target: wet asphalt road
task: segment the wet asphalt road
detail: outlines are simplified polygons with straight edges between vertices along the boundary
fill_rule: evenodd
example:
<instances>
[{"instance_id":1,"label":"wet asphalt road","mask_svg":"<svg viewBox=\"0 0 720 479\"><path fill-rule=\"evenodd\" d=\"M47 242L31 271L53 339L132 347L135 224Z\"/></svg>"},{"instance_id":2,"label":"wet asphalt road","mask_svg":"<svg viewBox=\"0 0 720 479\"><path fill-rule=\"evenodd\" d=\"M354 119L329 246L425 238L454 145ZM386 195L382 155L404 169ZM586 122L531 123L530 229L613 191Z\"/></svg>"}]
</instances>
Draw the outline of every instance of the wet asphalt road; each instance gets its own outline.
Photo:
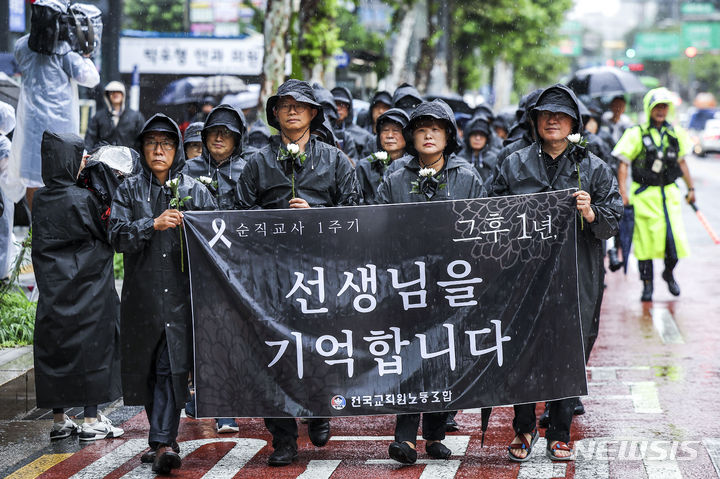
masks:
<instances>
[{"instance_id":1,"label":"wet asphalt road","mask_svg":"<svg viewBox=\"0 0 720 479\"><path fill-rule=\"evenodd\" d=\"M574 463L552 463L544 455L544 439L540 439L527 463L509 463L505 446L513 439L511 408L494 409L484 449L480 444L480 414L473 410L459 413L460 431L449 434L444 443L454 451L450 461L425 460L423 440L418 442L419 463L406 468L388 459L387 450L394 424L393 417L345 418L332 420L333 438L325 448L316 448L310 443L304 426L300 426L299 459L291 466L279 469L266 467L270 439L260 419L241 419L239 433L219 435L215 432L214 421L183 419L179 440L185 459L175 478L355 478L359 477L422 478L639 478L660 479L720 477L720 404L716 399L720 384L720 245L714 245L689 206L683 210L692 256L679 262L675 275L683 291L679 299L670 295L660 277L661 265L657 266L653 303L640 303L641 285L634 261L625 277L621 272L608 274L599 336L588 367L589 396L584 399L587 414L575 418L571 436L579 459ZM121 407L110 412L110 417L127 431L120 439L100 441L82 448L76 438L49 444L49 420L0 420L0 478L154 478L148 466L140 465L139 456L146 446L147 422L140 409ZM720 157L688 160L695 182L698 204L711 224L720 232Z\"/></svg>"}]
</instances>

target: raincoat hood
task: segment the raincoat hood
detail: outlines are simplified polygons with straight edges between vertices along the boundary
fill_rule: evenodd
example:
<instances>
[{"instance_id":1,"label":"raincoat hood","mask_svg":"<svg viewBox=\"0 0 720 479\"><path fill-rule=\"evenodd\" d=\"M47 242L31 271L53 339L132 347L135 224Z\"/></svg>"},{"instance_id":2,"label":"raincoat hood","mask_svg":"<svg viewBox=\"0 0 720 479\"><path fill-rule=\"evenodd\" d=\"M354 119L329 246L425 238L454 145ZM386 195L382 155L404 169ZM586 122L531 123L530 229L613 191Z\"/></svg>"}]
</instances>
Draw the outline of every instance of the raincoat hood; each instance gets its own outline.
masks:
<instances>
[{"instance_id":1,"label":"raincoat hood","mask_svg":"<svg viewBox=\"0 0 720 479\"><path fill-rule=\"evenodd\" d=\"M109 111L113 109L108 95L112 92L121 92L123 96L123 102L122 100L121 110L125 110L126 90L122 82L116 81L111 81L105 86L103 99Z\"/></svg>"},{"instance_id":2,"label":"raincoat hood","mask_svg":"<svg viewBox=\"0 0 720 479\"><path fill-rule=\"evenodd\" d=\"M248 136L248 140L250 145L258 148L263 146L268 143L271 135L270 129L268 127L261 119L257 119L251 126L249 130Z\"/></svg>"},{"instance_id":3,"label":"raincoat hood","mask_svg":"<svg viewBox=\"0 0 720 479\"><path fill-rule=\"evenodd\" d=\"M407 83L402 83L395 91L392 98L392 107L402 108L409 116L415 108L424 101L417 89L413 86Z\"/></svg>"},{"instance_id":4,"label":"raincoat hood","mask_svg":"<svg viewBox=\"0 0 720 479\"><path fill-rule=\"evenodd\" d=\"M370 110L378 103L383 103L391 107L393 102L392 97L389 92L382 90L376 92L373 96L370 102Z\"/></svg>"},{"instance_id":5,"label":"raincoat hood","mask_svg":"<svg viewBox=\"0 0 720 479\"><path fill-rule=\"evenodd\" d=\"M326 89L321 85L315 82L313 89L317 100L321 105L325 116L331 120L329 121L335 122L338 118L338 111L334 97L330 90Z\"/></svg>"},{"instance_id":6,"label":"raincoat hood","mask_svg":"<svg viewBox=\"0 0 720 479\"><path fill-rule=\"evenodd\" d=\"M382 150L380 137L379 133L384 123L389 122L398 123L403 131L411 119L409 117L402 109L396 108L392 108L387 111L378 117L376 124L376 128L378 132L376 143L378 150Z\"/></svg>"},{"instance_id":7,"label":"raincoat hood","mask_svg":"<svg viewBox=\"0 0 720 479\"><path fill-rule=\"evenodd\" d=\"M4 102L0 101L0 135L7 135L14 130L16 123L15 113L15 109L10 105Z\"/></svg>"},{"instance_id":8,"label":"raincoat hood","mask_svg":"<svg viewBox=\"0 0 720 479\"><path fill-rule=\"evenodd\" d=\"M543 91L543 89L537 89L521 97L521 98L517 109L515 113L515 123L529 123L529 114L534 107L536 102L540 95Z\"/></svg>"},{"instance_id":9,"label":"raincoat hood","mask_svg":"<svg viewBox=\"0 0 720 479\"><path fill-rule=\"evenodd\" d=\"M195 122L188 125L185 131L183 142L185 144L192 142L203 142L201 134L204 126L204 122Z\"/></svg>"},{"instance_id":10,"label":"raincoat hood","mask_svg":"<svg viewBox=\"0 0 720 479\"><path fill-rule=\"evenodd\" d=\"M674 116L674 97L671 91L664 87L660 87L649 91L645 96L643 100L643 104L645 116L644 117L643 126L645 129L649 128L651 121L650 115L653 108L658 105L663 103L668 104L668 114L665 121L669 123Z\"/></svg>"},{"instance_id":11,"label":"raincoat hood","mask_svg":"<svg viewBox=\"0 0 720 479\"><path fill-rule=\"evenodd\" d=\"M145 134L153 131L166 132L174 135L178 142L174 159L169 172L169 178L174 178L183 168L185 164L185 158L184 149L179 141L182 137L179 127L171 118L161 113L157 113L147 120L138 137L139 144L142 145L142 139ZM142 147L141 148L140 155L142 167L145 173L152 175L152 172L147 164Z\"/></svg>"},{"instance_id":12,"label":"raincoat hood","mask_svg":"<svg viewBox=\"0 0 720 479\"><path fill-rule=\"evenodd\" d=\"M323 122L323 123L319 128L312 131L312 133L316 135L320 141L335 147L339 144L339 140L335 134L332 126L329 119L326 117Z\"/></svg>"},{"instance_id":13,"label":"raincoat hood","mask_svg":"<svg viewBox=\"0 0 720 479\"><path fill-rule=\"evenodd\" d=\"M492 134L492 117L489 118L486 111L479 111L466 123L464 130L464 139L465 145L468 151L471 151L470 142L470 136L474 133L483 133L487 138L487 142L486 146L490 146L490 141Z\"/></svg>"},{"instance_id":14,"label":"raincoat hood","mask_svg":"<svg viewBox=\"0 0 720 479\"><path fill-rule=\"evenodd\" d=\"M406 141L406 150L410 155L417 156L417 152L414 146L412 134L416 124L421 118L425 117L444 121L446 125L447 139L447 144L444 153L445 157L449 158L451 154L457 152L460 145L457 140L457 128L453 112L449 105L439 99L428 102L421 103L410 116L410 120L403 131Z\"/></svg>"},{"instance_id":15,"label":"raincoat hood","mask_svg":"<svg viewBox=\"0 0 720 479\"><path fill-rule=\"evenodd\" d=\"M266 105L266 117L269 125L280 131L280 125L274 113L274 109L279 99L284 96L290 96L298 102L302 102L307 104L316 109L317 113L310 126L311 131L318 128L322 125L324 116L322 106L318 103L313 89L307 82L294 79L290 79L280 86L276 94L268 98Z\"/></svg>"},{"instance_id":16,"label":"raincoat hood","mask_svg":"<svg viewBox=\"0 0 720 479\"><path fill-rule=\"evenodd\" d=\"M209 152L206 145L208 132L210 128L218 126L223 126L227 128L235 134L235 146L231 156L239 155L242 153L243 139L246 135L247 130L246 121L243 113L231 106L226 104L221 104L212 109L205 122L201 133L201 137L204 151L208 150L208 159L209 157Z\"/></svg>"},{"instance_id":17,"label":"raincoat hood","mask_svg":"<svg viewBox=\"0 0 720 479\"><path fill-rule=\"evenodd\" d=\"M331 90L331 93L335 102L343 102L348 104L349 108L348 115L345 121L346 124L354 123L353 122L354 115L353 110L353 98L350 90L344 87L336 87Z\"/></svg>"},{"instance_id":18,"label":"raincoat hood","mask_svg":"<svg viewBox=\"0 0 720 479\"><path fill-rule=\"evenodd\" d=\"M561 84L557 84L544 90L538 97L533 108L530 111L530 118L533 124L533 128L536 138L540 138L537 129L537 115L539 111L563 112L572 117L576 121L571 133L583 133L584 129L581 112L580 102L573 91L566 86Z\"/></svg>"},{"instance_id":19,"label":"raincoat hood","mask_svg":"<svg viewBox=\"0 0 720 479\"><path fill-rule=\"evenodd\" d=\"M101 148L87 159L86 165L78 176L77 185L89 189L99 198L104 207L109 207L116 190L125 177L131 176L135 169L135 165L140 161L139 154L135 151L129 148L121 146L106 146Z\"/></svg>"},{"instance_id":20,"label":"raincoat hood","mask_svg":"<svg viewBox=\"0 0 720 479\"><path fill-rule=\"evenodd\" d=\"M83 139L78 135L71 133L57 133L46 130L43 134L41 147L42 159L42 177L46 188L67 186L75 184L80 167L84 150Z\"/></svg>"}]
</instances>

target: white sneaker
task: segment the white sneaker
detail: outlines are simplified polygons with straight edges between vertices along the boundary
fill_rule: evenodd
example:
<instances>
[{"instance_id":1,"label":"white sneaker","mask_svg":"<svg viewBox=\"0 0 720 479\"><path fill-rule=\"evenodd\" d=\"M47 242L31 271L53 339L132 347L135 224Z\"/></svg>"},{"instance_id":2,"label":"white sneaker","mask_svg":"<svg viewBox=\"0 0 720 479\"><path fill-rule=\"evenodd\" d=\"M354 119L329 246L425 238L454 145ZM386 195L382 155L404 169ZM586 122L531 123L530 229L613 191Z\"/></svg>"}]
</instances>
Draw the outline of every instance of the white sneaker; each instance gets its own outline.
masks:
<instances>
[{"instance_id":1,"label":"white sneaker","mask_svg":"<svg viewBox=\"0 0 720 479\"><path fill-rule=\"evenodd\" d=\"M80 429L79 437L80 441L91 441L99 439L116 438L124 434L124 430L120 428L113 426L111 421L106 417L99 413L98 414L97 422L89 423L83 423Z\"/></svg>"},{"instance_id":2,"label":"white sneaker","mask_svg":"<svg viewBox=\"0 0 720 479\"><path fill-rule=\"evenodd\" d=\"M78 434L80 427L65 414L63 422L54 422L50 432L50 439L53 440L66 438L72 435Z\"/></svg>"}]
</instances>

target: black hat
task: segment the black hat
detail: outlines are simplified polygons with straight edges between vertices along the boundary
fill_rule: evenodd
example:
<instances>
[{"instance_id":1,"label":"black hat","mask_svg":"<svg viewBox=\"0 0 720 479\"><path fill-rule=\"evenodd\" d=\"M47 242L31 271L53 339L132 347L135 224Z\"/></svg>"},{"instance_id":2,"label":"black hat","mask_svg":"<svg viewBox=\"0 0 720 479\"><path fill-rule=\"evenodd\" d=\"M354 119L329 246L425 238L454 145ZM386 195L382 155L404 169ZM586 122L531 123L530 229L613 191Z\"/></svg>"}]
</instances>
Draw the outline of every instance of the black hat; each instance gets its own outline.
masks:
<instances>
[{"instance_id":1,"label":"black hat","mask_svg":"<svg viewBox=\"0 0 720 479\"><path fill-rule=\"evenodd\" d=\"M195 122L188 125L185 131L183 143L186 144L192 142L202 142L201 134L204 124L203 122Z\"/></svg>"},{"instance_id":2,"label":"black hat","mask_svg":"<svg viewBox=\"0 0 720 479\"><path fill-rule=\"evenodd\" d=\"M203 129L203 138L207 130L215 126L224 126L233 132L241 136L245 133L247 129L244 116L242 112L227 104L221 104L214 108L207 116Z\"/></svg>"},{"instance_id":3,"label":"black hat","mask_svg":"<svg viewBox=\"0 0 720 479\"><path fill-rule=\"evenodd\" d=\"M338 102L343 102L352 105L352 96L350 92L347 88L341 87L334 87L331 91L335 101Z\"/></svg>"},{"instance_id":4,"label":"black hat","mask_svg":"<svg viewBox=\"0 0 720 479\"><path fill-rule=\"evenodd\" d=\"M162 114L156 114L146 122L139 135L140 139L146 134L152 132L161 132L168 133L175 137L177 141L179 141L178 132L178 128L172 119Z\"/></svg>"},{"instance_id":5,"label":"black hat","mask_svg":"<svg viewBox=\"0 0 720 479\"><path fill-rule=\"evenodd\" d=\"M314 93L317 100L321 105L326 116L332 121L336 121L339 116L334 96L331 91L316 82L313 86Z\"/></svg>"},{"instance_id":6,"label":"black hat","mask_svg":"<svg viewBox=\"0 0 720 479\"><path fill-rule=\"evenodd\" d=\"M548 88L539 98L533 109L534 112L547 111L557 113L565 113L576 121L579 120L578 113L578 106L568 92L558 88Z\"/></svg>"},{"instance_id":7,"label":"black hat","mask_svg":"<svg viewBox=\"0 0 720 479\"><path fill-rule=\"evenodd\" d=\"M410 120L404 129L406 141L406 151L413 155L418 154L413 145L412 134L416 125L421 119L428 118L444 121L446 125L447 137L447 144L444 153L447 159L452 153L457 152L459 145L457 139L457 128L453 111L449 105L440 99L436 99L430 102L424 102L417 106L410 117Z\"/></svg>"},{"instance_id":8,"label":"black hat","mask_svg":"<svg viewBox=\"0 0 720 479\"><path fill-rule=\"evenodd\" d=\"M317 114L311 123L311 130L317 129L323 123L324 115L321 105L317 101L313 89L307 82L294 79L290 79L283 83L278 89L277 93L268 99L266 105L266 116L269 125L279 130L280 126L275 116L274 109L280 97L286 96L290 96L298 102L306 103L317 110Z\"/></svg>"},{"instance_id":9,"label":"black hat","mask_svg":"<svg viewBox=\"0 0 720 479\"><path fill-rule=\"evenodd\" d=\"M394 92L392 100L392 107L397 107L403 109L406 113L411 114L412 112L423 100L420 94L416 88L408 83L403 83Z\"/></svg>"},{"instance_id":10,"label":"black hat","mask_svg":"<svg viewBox=\"0 0 720 479\"><path fill-rule=\"evenodd\" d=\"M382 103L386 104L391 107L392 103L392 97L389 92L382 90L376 92L373 96L370 102L370 108L374 107L378 103Z\"/></svg>"},{"instance_id":11,"label":"black hat","mask_svg":"<svg viewBox=\"0 0 720 479\"><path fill-rule=\"evenodd\" d=\"M376 140L378 150L381 148L380 141L380 137L379 133L381 128L384 123L391 122L397 123L404 130L410 120L409 116L402 109L396 108L391 108L379 116L376 123L376 130L378 131L378 135L376 135Z\"/></svg>"}]
</instances>

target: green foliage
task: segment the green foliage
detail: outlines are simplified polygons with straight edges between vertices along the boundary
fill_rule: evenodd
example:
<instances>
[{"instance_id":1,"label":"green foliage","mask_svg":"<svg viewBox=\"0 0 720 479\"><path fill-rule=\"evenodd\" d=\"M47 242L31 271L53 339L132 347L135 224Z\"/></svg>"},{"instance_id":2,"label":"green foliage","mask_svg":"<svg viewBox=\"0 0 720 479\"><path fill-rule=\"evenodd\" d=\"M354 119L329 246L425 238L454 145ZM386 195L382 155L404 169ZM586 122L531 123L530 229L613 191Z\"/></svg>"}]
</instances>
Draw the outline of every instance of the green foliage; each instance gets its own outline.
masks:
<instances>
[{"instance_id":1,"label":"green foliage","mask_svg":"<svg viewBox=\"0 0 720 479\"><path fill-rule=\"evenodd\" d=\"M36 309L36 303L28 300L23 291L18 288L4 294L0 300L0 347L20 346L30 344L32 344Z\"/></svg>"},{"instance_id":2,"label":"green foliage","mask_svg":"<svg viewBox=\"0 0 720 479\"><path fill-rule=\"evenodd\" d=\"M344 44L345 50L349 52L366 52L378 57L374 70L379 77L384 77L389 70L390 66L389 58L385 51L387 38L377 33L368 31L359 24L356 15L344 8L340 8L337 20L337 24L339 31L339 38ZM352 64L351 71L355 68Z\"/></svg>"},{"instance_id":3,"label":"green foliage","mask_svg":"<svg viewBox=\"0 0 720 479\"><path fill-rule=\"evenodd\" d=\"M670 66L671 75L677 76L683 84L688 85L693 77L698 87L697 91L708 91L714 93L720 91L720 56L708 53L704 54L700 54L692 59L682 56L671 61Z\"/></svg>"},{"instance_id":4,"label":"green foliage","mask_svg":"<svg viewBox=\"0 0 720 479\"><path fill-rule=\"evenodd\" d=\"M118 280L120 279L124 279L124 269L123 254L119 253L115 253L113 259L114 279Z\"/></svg>"},{"instance_id":5,"label":"green foliage","mask_svg":"<svg viewBox=\"0 0 720 479\"><path fill-rule=\"evenodd\" d=\"M551 55L549 45L557 38L557 33L562 24L565 12L572 6L572 0L520 0L516 1L502 0L470 0L456 3L456 7L452 13L454 30L453 43L459 70L469 73L473 72L472 65L491 65L498 59L502 59L514 65L516 70L515 91L523 91L530 83L543 84L554 79L567 63L564 59ZM457 75L458 90L462 91L478 86L479 75Z\"/></svg>"},{"instance_id":6,"label":"green foliage","mask_svg":"<svg viewBox=\"0 0 720 479\"><path fill-rule=\"evenodd\" d=\"M152 31L163 32L184 32L185 0L124 0L124 23L123 27L127 29Z\"/></svg>"},{"instance_id":7,"label":"green foliage","mask_svg":"<svg viewBox=\"0 0 720 479\"><path fill-rule=\"evenodd\" d=\"M316 65L321 64L327 65L329 60L342 48L343 44L339 37L340 30L336 23L339 8L337 0L318 1L314 0L302 0L299 14L293 17L297 19L296 30L299 36L297 40L292 42L291 51L293 56L306 74ZM293 68L294 77L299 73L297 69Z\"/></svg>"}]
</instances>

